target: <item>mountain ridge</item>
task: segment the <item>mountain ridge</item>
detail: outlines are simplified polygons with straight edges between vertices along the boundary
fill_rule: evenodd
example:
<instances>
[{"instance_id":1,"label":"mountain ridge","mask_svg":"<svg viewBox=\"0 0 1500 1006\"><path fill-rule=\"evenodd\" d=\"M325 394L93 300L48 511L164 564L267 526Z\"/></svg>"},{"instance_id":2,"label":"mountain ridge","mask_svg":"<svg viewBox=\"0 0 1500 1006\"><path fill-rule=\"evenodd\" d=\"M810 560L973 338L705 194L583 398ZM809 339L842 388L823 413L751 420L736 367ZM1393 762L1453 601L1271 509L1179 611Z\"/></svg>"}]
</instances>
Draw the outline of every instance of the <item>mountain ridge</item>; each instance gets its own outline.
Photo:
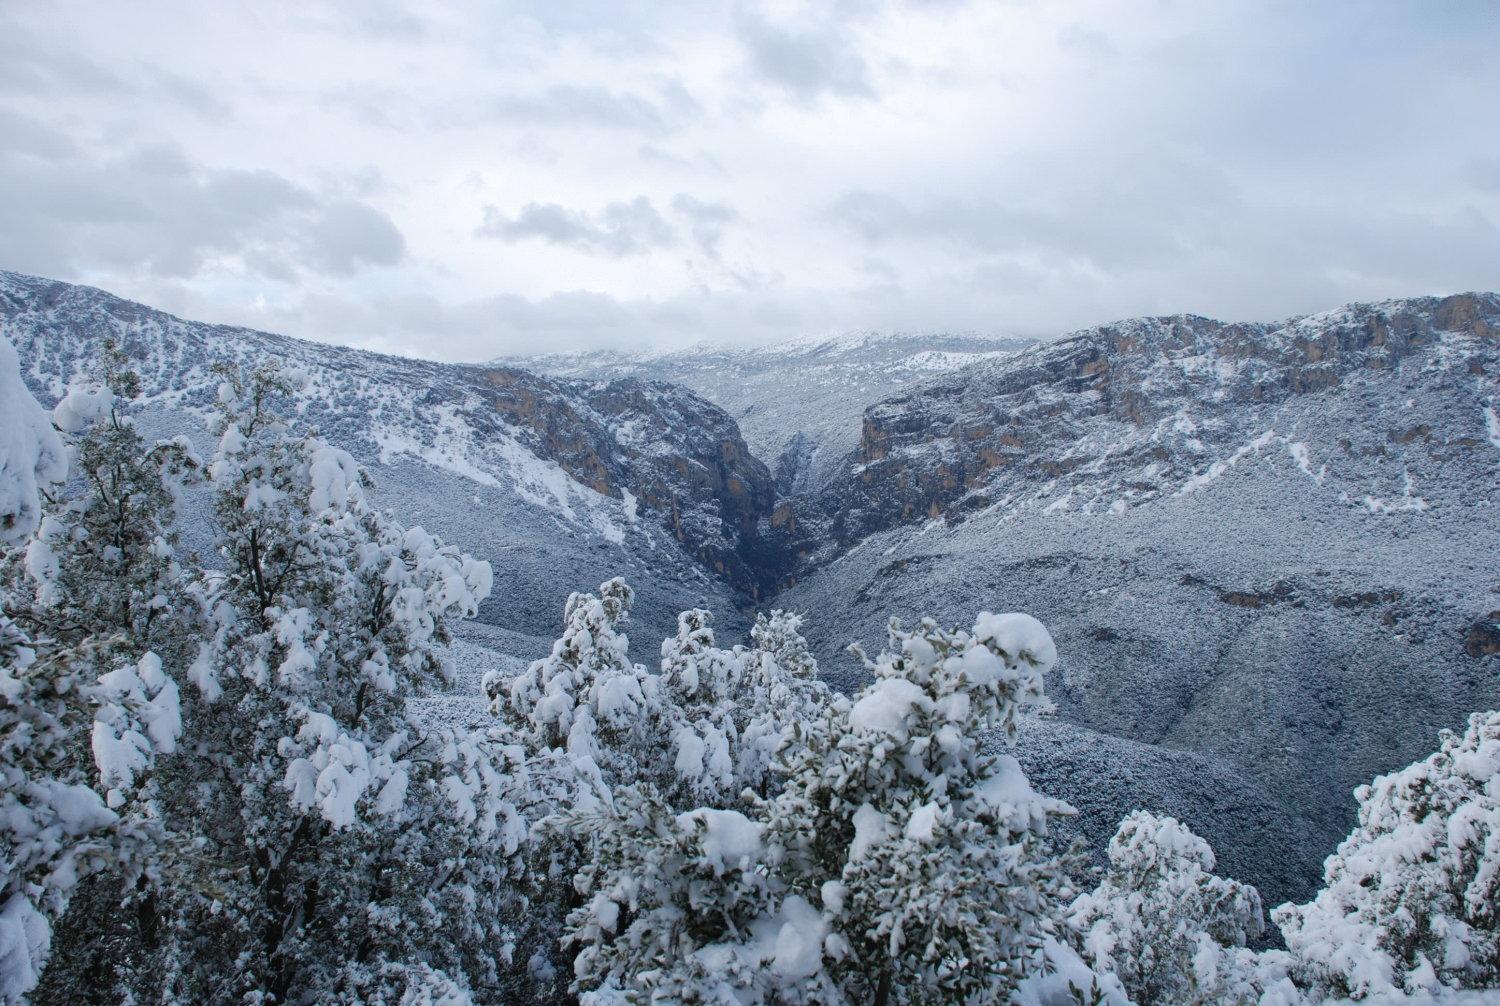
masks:
<instances>
[{"instance_id":1,"label":"mountain ridge","mask_svg":"<svg viewBox=\"0 0 1500 1006\"><path fill-rule=\"evenodd\" d=\"M805 627L828 679L851 690L865 673L839 652L848 641L878 642L890 615L960 624L980 609L1031 611L1050 627L1064 657L1047 683L1060 715L1023 731L1021 756L1038 785L1089 810L1081 829L1096 849L1121 815L1137 805L1179 816L1212 838L1226 863L1279 900L1312 890L1319 860L1349 828L1351 786L1428 751L1436 732L1500 701L1500 589L1491 558L1500 552L1500 417L1495 396L1500 299L1493 294L1390 300L1277 323L1232 325L1186 314L1115 323L1028 348L986 348L981 359L935 356L902 370L911 353L957 351L885 340L868 373L831 383L804 358L754 357L761 377L734 405L771 426L773 403L793 399L824 426L782 430L799 462L767 464L728 409L689 389L640 374L546 375L511 366L433 363L181 320L85 287L0 272L0 330L16 341L32 389L51 402L107 335L122 341L144 376L143 423L163 432L201 432L216 384L211 363L276 358L304 375L298 415L372 467L377 498L506 571L480 616L495 631L474 634L477 655L546 647L567 593L622 574L637 587L637 659L673 630L678 610L711 607L726 639L743 632L749 611L771 603L811 613ZM861 366L844 342L822 350L822 367ZM471 700L457 695L443 707L460 718ZM827 432L851 414L841 442Z\"/></svg>"}]
</instances>

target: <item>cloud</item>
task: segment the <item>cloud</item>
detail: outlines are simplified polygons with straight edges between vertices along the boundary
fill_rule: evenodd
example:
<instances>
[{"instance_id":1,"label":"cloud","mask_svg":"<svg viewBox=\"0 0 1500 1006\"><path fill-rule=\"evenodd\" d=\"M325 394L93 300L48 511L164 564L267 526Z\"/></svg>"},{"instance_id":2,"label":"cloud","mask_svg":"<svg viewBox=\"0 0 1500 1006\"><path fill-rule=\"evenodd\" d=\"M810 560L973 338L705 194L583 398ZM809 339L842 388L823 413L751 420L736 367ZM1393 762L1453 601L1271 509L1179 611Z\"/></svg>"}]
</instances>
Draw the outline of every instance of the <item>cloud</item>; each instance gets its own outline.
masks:
<instances>
[{"instance_id":1,"label":"cloud","mask_svg":"<svg viewBox=\"0 0 1500 1006\"><path fill-rule=\"evenodd\" d=\"M872 99L876 97L865 61L854 48L847 33L841 34L834 25L799 29L775 24L747 8L740 8L735 21L737 36L746 53L750 68L763 80L804 102L811 102L825 95L849 98Z\"/></svg>"},{"instance_id":2,"label":"cloud","mask_svg":"<svg viewBox=\"0 0 1500 1006\"><path fill-rule=\"evenodd\" d=\"M17 27L0 23L0 93L46 97L65 95L128 97L147 103L161 102L181 107L206 120L223 121L232 115L231 105L203 83L145 61L128 63L113 70L76 52L60 47Z\"/></svg>"},{"instance_id":3,"label":"cloud","mask_svg":"<svg viewBox=\"0 0 1500 1006\"><path fill-rule=\"evenodd\" d=\"M672 209L690 222L690 228L695 241L701 251L709 258L715 260L719 259L719 246L727 226L739 219L738 213L727 204L702 201L686 193L678 193L672 200Z\"/></svg>"},{"instance_id":4,"label":"cloud","mask_svg":"<svg viewBox=\"0 0 1500 1006\"><path fill-rule=\"evenodd\" d=\"M481 105L481 110L495 119L555 127L574 127L582 125L660 135L675 132L701 112L701 105L679 81L668 81L659 86L654 96L596 85L561 83L533 92L510 93L496 97Z\"/></svg>"},{"instance_id":5,"label":"cloud","mask_svg":"<svg viewBox=\"0 0 1500 1006\"><path fill-rule=\"evenodd\" d=\"M114 269L184 279L198 276L212 265L240 269L270 279L293 283L300 274L349 276L367 267L397 265L405 255L404 237L385 214L366 203L328 199L271 171L210 168L196 163L175 147L155 146L92 157L41 122L15 113L5 113L0 126L23 141L0 148L0 190L27 193L27 198L0 202L0 264L65 277Z\"/></svg>"},{"instance_id":6,"label":"cloud","mask_svg":"<svg viewBox=\"0 0 1500 1006\"><path fill-rule=\"evenodd\" d=\"M189 314L427 355L474 358L489 337L579 345L771 338L849 329L968 329L1046 335L1108 318L1186 310L1228 318L1274 318L1363 299L1494 286L1500 251L1500 132L1486 128L1500 84L1496 21L1474 4L1428 8L1254 3L1122 5L834 0L738 0L731 6L683 3L417 7L406 0L258 7L144 0L77 13L56 4L0 5L0 266L94 283Z\"/></svg>"},{"instance_id":7,"label":"cloud","mask_svg":"<svg viewBox=\"0 0 1500 1006\"><path fill-rule=\"evenodd\" d=\"M508 217L492 204L485 207L483 221L475 232L476 236L496 239L509 243L535 239L589 253L620 257L641 254L673 244L677 235L646 196L639 196L629 202L612 202L595 214L570 209L555 203L528 203L515 217Z\"/></svg>"}]
</instances>

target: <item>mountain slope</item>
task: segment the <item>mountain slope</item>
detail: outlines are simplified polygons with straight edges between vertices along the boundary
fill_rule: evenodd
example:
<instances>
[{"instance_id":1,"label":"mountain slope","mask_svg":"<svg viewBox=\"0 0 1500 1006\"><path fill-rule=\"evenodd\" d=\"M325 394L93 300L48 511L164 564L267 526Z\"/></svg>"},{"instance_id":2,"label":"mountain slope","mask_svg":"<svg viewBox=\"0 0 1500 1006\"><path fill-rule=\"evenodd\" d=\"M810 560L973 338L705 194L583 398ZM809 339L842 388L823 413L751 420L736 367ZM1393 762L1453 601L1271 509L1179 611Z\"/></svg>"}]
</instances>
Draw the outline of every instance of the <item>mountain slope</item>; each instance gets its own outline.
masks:
<instances>
[{"instance_id":1,"label":"mountain slope","mask_svg":"<svg viewBox=\"0 0 1500 1006\"><path fill-rule=\"evenodd\" d=\"M669 381L683 385L721 406L736 419L754 453L772 466L782 495L800 494L819 487L838 473L844 456L858 444L859 416L869 404L917 382L980 360L999 358L1031 345L1031 340L940 334L927 335L869 334L818 341L794 341L771 346L739 349L708 345L673 352L632 354L610 351L550 354L516 359L507 362L557 376L599 379L630 377Z\"/></svg>"},{"instance_id":2,"label":"mountain slope","mask_svg":"<svg viewBox=\"0 0 1500 1006\"><path fill-rule=\"evenodd\" d=\"M184 321L93 289L0 272L0 330L17 345L29 383L44 401L54 401L95 354L102 338L115 338L142 373L144 421L165 432L187 431L201 439L217 386L214 364L231 361L248 367L274 357L306 379L295 403L302 419L371 466L379 499L457 542L507 573L482 613L484 619L526 633L551 637L568 590L590 589L611 575L629 576L642 587L640 614L653 633L667 634L681 608L709 602L733 622L742 600L774 581L759 536L775 497L770 473L753 457L724 412L683 388L629 379L600 383L551 379L513 368L453 366L314 344L260 332Z\"/></svg>"},{"instance_id":3,"label":"mountain slope","mask_svg":"<svg viewBox=\"0 0 1500 1006\"><path fill-rule=\"evenodd\" d=\"M1220 759L1280 797L1288 811L1312 822L1323 850L1348 829L1352 786L1419 756L1470 711L1500 706L1497 630L1500 603L1500 423L1496 416L1500 355L1500 297L1469 295L1356 306L1279 325L1230 325L1186 316L1119 323L942 376L869 407L860 446L822 493L794 502L804 536L820 543L779 603L832 615L817 643L827 658L848 638L875 639L890 614L964 624L979 609L1031 611L1051 628L1064 658L1049 687L1065 721L1103 734Z\"/></svg>"},{"instance_id":4,"label":"mountain slope","mask_svg":"<svg viewBox=\"0 0 1500 1006\"><path fill-rule=\"evenodd\" d=\"M1437 730L1500 701L1500 402L1500 298L1487 294L1362 305L1275 325L1230 325L1195 317L1139 319L1026 349L968 340L854 339L790 350L545 358L551 377L512 366L460 367L394 358L177 319L84 287L0 273L0 330L17 344L34 390L52 400L109 334L120 341L144 373L148 426L201 433L217 384L213 363L278 358L307 377L296 408L325 434L369 463L385 503L495 564L500 577L462 656L473 668L540 655L555 632L565 594L623 574L639 589L636 659L649 662L683 607L713 607L723 640L736 639L752 605L807 610L806 629L831 680L856 688L864 673L841 649L851 640L878 643L889 615L966 624L979 609L1032 611L1053 630L1063 659L1049 684L1059 718L1026 725L1019 755L1038 784L1084 810L1074 827L1097 851L1117 820L1136 805L1179 816L1213 840L1227 869L1277 898L1304 896L1352 815L1351 787L1431 749ZM433 702L432 715L466 721L478 699L459 692ZM763 448L783 454L779 473L760 461ZM678 373L699 391L652 380Z\"/></svg>"}]
</instances>

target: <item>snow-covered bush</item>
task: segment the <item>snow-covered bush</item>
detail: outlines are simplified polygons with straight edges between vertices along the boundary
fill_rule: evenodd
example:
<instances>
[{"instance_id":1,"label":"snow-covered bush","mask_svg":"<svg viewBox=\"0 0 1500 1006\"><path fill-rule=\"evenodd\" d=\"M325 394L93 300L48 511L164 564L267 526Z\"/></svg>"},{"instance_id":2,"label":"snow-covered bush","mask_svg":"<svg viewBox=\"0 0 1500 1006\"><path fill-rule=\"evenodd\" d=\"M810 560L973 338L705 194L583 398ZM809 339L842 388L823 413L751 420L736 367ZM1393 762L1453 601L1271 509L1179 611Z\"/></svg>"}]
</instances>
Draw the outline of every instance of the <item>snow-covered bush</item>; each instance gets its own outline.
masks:
<instances>
[{"instance_id":1,"label":"snow-covered bush","mask_svg":"<svg viewBox=\"0 0 1500 1006\"><path fill-rule=\"evenodd\" d=\"M158 765L151 794L174 843L155 891L162 940L127 983L138 996L191 1001L320 1001L419 961L467 987L499 985L513 941L507 921L521 910L512 877L526 837L523 754L502 736L422 732L407 714L407 698L452 679L445 655L448 619L471 616L492 585L489 567L445 546L420 528L403 528L364 500L365 476L350 456L313 436L295 433L275 409L292 384L276 370L264 369L244 377L229 370L220 391L219 445L209 465L222 569L203 585L208 631L187 674L185 729L178 755Z\"/></svg>"},{"instance_id":2,"label":"snow-covered bush","mask_svg":"<svg viewBox=\"0 0 1500 1006\"><path fill-rule=\"evenodd\" d=\"M590 1001L841 1002L993 1001L1006 995L1042 953L1069 893L1056 860L1045 847L1047 817L1068 809L1033 792L1013 757L980 753L985 734L1012 731L1020 708L1042 703L1042 675L1055 657L1050 636L1030 617L983 615L972 632L944 632L928 621L913 633L891 627L891 649L870 665L878 679L852 703L842 698L822 703L818 714L784 732L777 768L784 784L774 796L739 810L702 808L680 812L638 790L617 790L615 808L597 816L599 858L580 873L576 884L586 903L569 918L571 939L580 945L576 986ZM762 624L762 639L795 632L795 622ZM781 685L800 688L800 674ZM774 663L773 648L759 654Z\"/></svg>"},{"instance_id":3,"label":"snow-covered bush","mask_svg":"<svg viewBox=\"0 0 1500 1006\"><path fill-rule=\"evenodd\" d=\"M1308 905L1282 905L1273 912L1294 960L1294 977L1315 995L1362 997L1393 991L1437 993L1446 990L1500 986L1500 712L1474 713L1463 733L1444 731L1439 749L1427 758L1356 789L1358 824L1325 864L1325 886Z\"/></svg>"},{"instance_id":4,"label":"snow-covered bush","mask_svg":"<svg viewBox=\"0 0 1500 1006\"><path fill-rule=\"evenodd\" d=\"M829 933L823 944L829 972L849 999L883 1002L957 1001L1004 998L1032 965L1060 916L1067 883L1046 844L1047 818L1071 809L1034 792L1013 756L982 753L981 741L992 732L1012 737L1022 709L1044 705L1043 676L1056 660L1055 646L1042 624L1027 615L983 613L971 631L945 631L928 619L912 632L891 623L888 649L868 665L876 679L851 703L837 702L786 764L787 781L772 810L767 842L790 891L820 906Z\"/></svg>"},{"instance_id":5,"label":"snow-covered bush","mask_svg":"<svg viewBox=\"0 0 1500 1006\"><path fill-rule=\"evenodd\" d=\"M18 376L13 348L0 338L0 549L0 732L0 1002L21 1002L38 984L52 944L54 927L82 881L110 866L128 876L139 872L154 832L124 808L159 754L173 751L181 728L177 690L155 654L121 644L116 624L105 619L95 627L87 597L57 593L40 605L28 561L45 538L24 536L57 521L57 507L42 494L66 477L65 447ZM75 573L97 572L105 545L90 539L73 562ZM61 624L41 611L65 600L71 607ZM68 544L87 540L87 532L74 527Z\"/></svg>"},{"instance_id":6,"label":"snow-covered bush","mask_svg":"<svg viewBox=\"0 0 1500 1006\"><path fill-rule=\"evenodd\" d=\"M1081 932L1082 952L1098 971L1115 975L1139 1006L1153 1004L1256 1003L1264 989L1262 972L1243 974L1253 956L1237 952L1264 931L1261 897L1253 886L1214 875L1215 857L1210 845L1176 819L1137 810L1123 820L1108 846L1109 869L1097 889L1080 896L1072 905L1072 920Z\"/></svg>"}]
</instances>

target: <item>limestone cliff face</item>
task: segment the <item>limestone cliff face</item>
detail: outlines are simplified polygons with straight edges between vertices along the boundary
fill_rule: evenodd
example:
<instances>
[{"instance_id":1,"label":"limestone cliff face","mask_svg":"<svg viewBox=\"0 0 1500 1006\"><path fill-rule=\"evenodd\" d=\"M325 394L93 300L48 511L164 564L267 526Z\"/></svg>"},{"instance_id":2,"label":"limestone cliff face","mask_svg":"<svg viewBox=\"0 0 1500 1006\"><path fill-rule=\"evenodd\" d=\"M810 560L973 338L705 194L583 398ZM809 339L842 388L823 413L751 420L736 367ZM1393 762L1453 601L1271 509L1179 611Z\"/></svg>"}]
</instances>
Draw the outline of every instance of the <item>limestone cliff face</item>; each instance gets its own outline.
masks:
<instances>
[{"instance_id":1,"label":"limestone cliff face","mask_svg":"<svg viewBox=\"0 0 1500 1006\"><path fill-rule=\"evenodd\" d=\"M951 522L990 506L1133 507L1193 487L1235 464L1238 450L1277 445L1297 450L1304 422L1298 411L1323 392L1355 394L1382 385L1394 396L1409 385L1424 394L1467 397L1472 421L1444 428L1395 415L1368 416L1380 425L1371 444L1346 436L1337 450L1345 454L1378 453L1393 460L1421 454L1427 464L1495 453L1476 425L1500 372L1500 297L1473 294L1357 306L1280 324L1227 324L1196 316L1149 318L1103 326L995 361L954 371L868 407L845 477L817 501L834 543L848 545L884 528L942 518Z\"/></svg>"},{"instance_id":2,"label":"limestone cliff face","mask_svg":"<svg viewBox=\"0 0 1500 1006\"><path fill-rule=\"evenodd\" d=\"M761 525L768 521L776 501L774 480L765 464L752 456L736 424L718 407L678 385L627 378L604 382L553 379L515 367L483 368L483 397L535 454L556 463L570 478L602 495L620 500L633 499L641 514L660 523L703 564L754 600L776 585L780 565L762 540Z\"/></svg>"}]
</instances>

